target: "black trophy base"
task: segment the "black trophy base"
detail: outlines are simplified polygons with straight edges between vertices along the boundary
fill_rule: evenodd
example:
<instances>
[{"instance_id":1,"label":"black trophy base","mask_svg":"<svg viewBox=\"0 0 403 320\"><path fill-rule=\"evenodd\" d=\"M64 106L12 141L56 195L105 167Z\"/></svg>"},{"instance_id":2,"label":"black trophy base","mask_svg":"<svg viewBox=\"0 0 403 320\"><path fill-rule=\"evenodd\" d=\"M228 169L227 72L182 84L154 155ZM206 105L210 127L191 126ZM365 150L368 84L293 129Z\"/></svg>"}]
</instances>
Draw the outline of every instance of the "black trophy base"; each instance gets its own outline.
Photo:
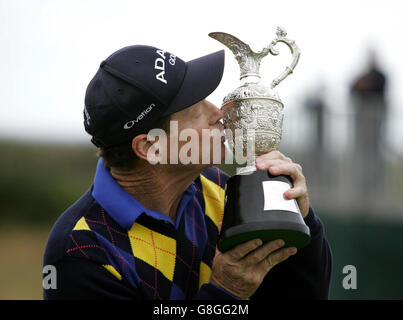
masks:
<instances>
[{"instance_id":1,"label":"black trophy base","mask_svg":"<svg viewBox=\"0 0 403 320\"><path fill-rule=\"evenodd\" d=\"M284 210L264 210L264 194L262 184L265 181L278 181L287 183L291 189L292 185L288 176L272 176L266 171L256 171L248 175L237 175L232 177L227 181L226 192L226 200L223 225L218 243L218 248L221 252L225 252L238 245L253 239L261 239L264 243L281 238L285 243L284 247L295 247L298 249L305 247L311 240L309 227L305 223L300 213Z\"/></svg>"},{"instance_id":2,"label":"black trophy base","mask_svg":"<svg viewBox=\"0 0 403 320\"><path fill-rule=\"evenodd\" d=\"M221 235L218 247L221 252L225 252L238 245L253 239L261 239L264 243L278 239L282 239L285 243L284 247L295 247L298 249L305 247L310 241L310 231L308 227L299 223L287 222L282 222L277 219L274 221L270 221L250 222L227 229L225 233ZM293 218L294 213L290 213L286 211L282 212L278 211L281 220L288 214L289 218ZM274 212L269 214L275 215Z\"/></svg>"}]
</instances>

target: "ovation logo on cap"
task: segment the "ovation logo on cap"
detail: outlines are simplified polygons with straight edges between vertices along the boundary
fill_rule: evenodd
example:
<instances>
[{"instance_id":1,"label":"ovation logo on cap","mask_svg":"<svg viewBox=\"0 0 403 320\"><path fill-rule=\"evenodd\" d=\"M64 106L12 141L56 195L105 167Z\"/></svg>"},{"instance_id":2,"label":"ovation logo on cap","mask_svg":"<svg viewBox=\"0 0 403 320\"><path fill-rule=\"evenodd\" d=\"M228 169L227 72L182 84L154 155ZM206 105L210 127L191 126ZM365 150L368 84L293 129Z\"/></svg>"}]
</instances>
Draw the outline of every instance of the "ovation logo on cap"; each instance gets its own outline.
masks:
<instances>
[{"instance_id":1,"label":"ovation logo on cap","mask_svg":"<svg viewBox=\"0 0 403 320\"><path fill-rule=\"evenodd\" d=\"M126 123L125 124L123 128L127 130L127 129L131 129L134 125L134 124L139 122L140 121L152 110L155 105L153 102L152 104L142 111L137 117L137 118Z\"/></svg>"}]
</instances>

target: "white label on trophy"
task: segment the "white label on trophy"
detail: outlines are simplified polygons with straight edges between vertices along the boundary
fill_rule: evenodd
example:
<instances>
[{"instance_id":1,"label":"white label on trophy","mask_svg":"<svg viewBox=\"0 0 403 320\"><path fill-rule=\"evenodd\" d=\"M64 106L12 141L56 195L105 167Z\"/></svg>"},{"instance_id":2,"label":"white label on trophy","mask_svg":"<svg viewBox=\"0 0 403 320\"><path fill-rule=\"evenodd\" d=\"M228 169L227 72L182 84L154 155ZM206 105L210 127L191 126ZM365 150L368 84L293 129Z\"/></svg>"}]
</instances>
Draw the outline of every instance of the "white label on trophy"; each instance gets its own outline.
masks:
<instances>
[{"instance_id":1,"label":"white label on trophy","mask_svg":"<svg viewBox=\"0 0 403 320\"><path fill-rule=\"evenodd\" d=\"M262 182L264 194L264 210L284 210L294 212L299 214L300 212L295 199L287 200L283 197L284 192L290 189L290 185L284 182L278 181L264 181Z\"/></svg>"}]
</instances>

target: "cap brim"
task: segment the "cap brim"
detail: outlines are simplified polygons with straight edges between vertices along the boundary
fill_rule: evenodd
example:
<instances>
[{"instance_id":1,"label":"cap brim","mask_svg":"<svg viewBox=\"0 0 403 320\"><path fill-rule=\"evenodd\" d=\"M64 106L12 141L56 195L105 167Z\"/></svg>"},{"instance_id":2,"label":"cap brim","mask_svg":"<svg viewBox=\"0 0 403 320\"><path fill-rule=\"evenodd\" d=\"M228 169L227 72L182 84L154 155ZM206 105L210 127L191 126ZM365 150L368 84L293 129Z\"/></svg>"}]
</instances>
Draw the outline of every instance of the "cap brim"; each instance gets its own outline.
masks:
<instances>
[{"instance_id":1,"label":"cap brim","mask_svg":"<svg viewBox=\"0 0 403 320\"><path fill-rule=\"evenodd\" d=\"M186 63L187 67L184 79L178 93L168 107L163 116L169 115L191 106L204 99L216 89L221 81L223 75L225 58L224 49L190 61Z\"/></svg>"}]
</instances>

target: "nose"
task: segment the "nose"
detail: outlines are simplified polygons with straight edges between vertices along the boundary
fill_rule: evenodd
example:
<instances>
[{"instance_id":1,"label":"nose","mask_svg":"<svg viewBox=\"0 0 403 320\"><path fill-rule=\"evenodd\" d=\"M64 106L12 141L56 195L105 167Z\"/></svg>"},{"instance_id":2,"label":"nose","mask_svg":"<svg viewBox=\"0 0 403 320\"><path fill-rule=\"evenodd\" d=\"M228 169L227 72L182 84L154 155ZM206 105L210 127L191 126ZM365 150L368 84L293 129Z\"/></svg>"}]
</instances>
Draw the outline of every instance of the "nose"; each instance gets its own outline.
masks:
<instances>
[{"instance_id":1,"label":"nose","mask_svg":"<svg viewBox=\"0 0 403 320\"><path fill-rule=\"evenodd\" d=\"M218 127L219 130L222 131L226 128L223 122L224 112L223 114L222 110L217 108L218 111L217 112L216 122L214 123L216 127Z\"/></svg>"},{"instance_id":2,"label":"nose","mask_svg":"<svg viewBox=\"0 0 403 320\"><path fill-rule=\"evenodd\" d=\"M221 109L217 108L216 109L218 119L219 117L218 121L224 118L224 113Z\"/></svg>"},{"instance_id":3,"label":"nose","mask_svg":"<svg viewBox=\"0 0 403 320\"><path fill-rule=\"evenodd\" d=\"M224 116L224 114L222 110L216 107L215 106L214 115L214 116L212 120L213 125L218 126L218 127L220 130L224 130L225 128L225 127L222 120Z\"/></svg>"},{"instance_id":4,"label":"nose","mask_svg":"<svg viewBox=\"0 0 403 320\"><path fill-rule=\"evenodd\" d=\"M218 122L222 122L223 121L219 121L224 118L224 112L213 104L213 103L208 102L208 104L212 113L211 116L211 122L214 124Z\"/></svg>"}]
</instances>

